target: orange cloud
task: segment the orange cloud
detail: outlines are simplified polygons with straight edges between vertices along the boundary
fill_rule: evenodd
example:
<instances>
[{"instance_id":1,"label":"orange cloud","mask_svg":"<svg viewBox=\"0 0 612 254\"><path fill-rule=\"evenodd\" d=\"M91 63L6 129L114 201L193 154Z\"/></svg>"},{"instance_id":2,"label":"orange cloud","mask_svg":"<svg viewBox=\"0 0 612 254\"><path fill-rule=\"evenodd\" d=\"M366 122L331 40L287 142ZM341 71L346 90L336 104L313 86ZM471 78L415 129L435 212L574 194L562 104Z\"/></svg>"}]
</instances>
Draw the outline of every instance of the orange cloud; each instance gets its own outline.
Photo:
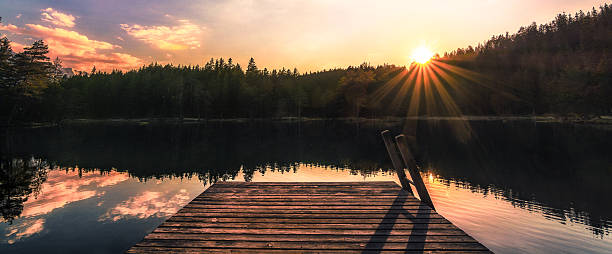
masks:
<instances>
[{"instance_id":1,"label":"orange cloud","mask_svg":"<svg viewBox=\"0 0 612 254\"><path fill-rule=\"evenodd\" d=\"M144 64L144 61L134 56L123 53L112 53L100 52L122 48L119 46L103 41L93 40L84 35L77 32L60 28L52 28L36 24L26 24L24 28L9 24L4 26L0 25L0 30L8 31L16 34L27 35L38 38L42 38L49 46L50 56L55 57L60 57L66 66L79 70L88 71L95 65L98 70L107 71L114 69L119 69L124 70L136 68Z\"/></svg>"},{"instance_id":2,"label":"orange cloud","mask_svg":"<svg viewBox=\"0 0 612 254\"><path fill-rule=\"evenodd\" d=\"M145 64L145 62L141 59L128 54L120 53L110 53L108 54L97 54L77 55L71 54L60 56L65 66L71 66L75 69L89 71L94 65L98 70L107 71L116 69L121 70L127 70L136 68Z\"/></svg>"},{"instance_id":3,"label":"orange cloud","mask_svg":"<svg viewBox=\"0 0 612 254\"><path fill-rule=\"evenodd\" d=\"M43 9L41 15L42 16L41 20L44 21L49 22L55 25L59 26L70 27L74 27L76 18L74 16L60 12L51 8L46 8L48 9Z\"/></svg>"},{"instance_id":4,"label":"orange cloud","mask_svg":"<svg viewBox=\"0 0 612 254\"><path fill-rule=\"evenodd\" d=\"M199 48L201 44L199 36L202 34L202 28L199 26L192 23L188 20L183 19L177 21L179 25L170 27L168 26L144 26L136 24L132 25L125 24L121 24L121 28L127 32L127 34L146 43L163 50L182 50Z\"/></svg>"},{"instance_id":5,"label":"orange cloud","mask_svg":"<svg viewBox=\"0 0 612 254\"><path fill-rule=\"evenodd\" d=\"M129 217L140 218L148 218L153 216L162 217L169 216L177 212L182 207L189 202L190 198L186 190L182 188L178 193L174 194L167 192L160 192L144 191L141 195L133 197L128 200L121 203L111 209L100 218L100 220L111 220L116 221L120 219Z\"/></svg>"},{"instance_id":6,"label":"orange cloud","mask_svg":"<svg viewBox=\"0 0 612 254\"><path fill-rule=\"evenodd\" d=\"M28 46L15 42L12 41L11 43L11 47L13 51L14 52L18 52L16 53L22 52L25 47L26 47Z\"/></svg>"}]
</instances>

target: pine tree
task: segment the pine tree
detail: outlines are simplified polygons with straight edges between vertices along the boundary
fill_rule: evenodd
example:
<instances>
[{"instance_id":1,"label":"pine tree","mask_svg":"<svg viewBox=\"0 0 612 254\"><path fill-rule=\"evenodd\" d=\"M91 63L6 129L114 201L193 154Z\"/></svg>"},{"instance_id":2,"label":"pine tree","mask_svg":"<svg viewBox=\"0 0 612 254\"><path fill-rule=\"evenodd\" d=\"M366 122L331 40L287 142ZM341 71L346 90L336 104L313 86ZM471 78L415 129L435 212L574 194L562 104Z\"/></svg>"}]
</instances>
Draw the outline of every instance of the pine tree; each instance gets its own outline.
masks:
<instances>
[{"instance_id":1,"label":"pine tree","mask_svg":"<svg viewBox=\"0 0 612 254\"><path fill-rule=\"evenodd\" d=\"M247 73L251 72L254 73L258 72L258 69L255 62L254 58L251 57L248 64L247 69Z\"/></svg>"},{"instance_id":2,"label":"pine tree","mask_svg":"<svg viewBox=\"0 0 612 254\"><path fill-rule=\"evenodd\" d=\"M0 38L0 88L7 88L13 84L14 84L14 68L12 63L13 59L13 52L11 47L10 42L6 37Z\"/></svg>"}]
</instances>

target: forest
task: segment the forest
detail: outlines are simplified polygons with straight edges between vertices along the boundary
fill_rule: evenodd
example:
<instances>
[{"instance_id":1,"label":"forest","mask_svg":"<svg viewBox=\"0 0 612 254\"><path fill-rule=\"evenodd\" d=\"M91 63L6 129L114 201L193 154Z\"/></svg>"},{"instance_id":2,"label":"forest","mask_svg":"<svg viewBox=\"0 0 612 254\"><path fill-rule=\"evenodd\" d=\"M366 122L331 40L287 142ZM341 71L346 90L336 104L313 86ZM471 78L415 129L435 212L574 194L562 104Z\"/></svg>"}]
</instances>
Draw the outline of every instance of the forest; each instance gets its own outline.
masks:
<instances>
[{"instance_id":1,"label":"forest","mask_svg":"<svg viewBox=\"0 0 612 254\"><path fill-rule=\"evenodd\" d=\"M61 59L51 60L48 56L49 49L44 41L37 41L19 53L14 52L7 37L0 39L0 122L7 124L34 122L58 122L65 119L148 118L186 118L209 119L301 117L326 118L358 117L375 118L394 116L503 115L532 115L536 114L573 115L588 117L612 114L612 69L609 53L612 42L612 6L606 5L573 14L560 14L551 22L539 25L533 23L512 34L506 33L474 46L459 49L437 56L425 65L413 63L406 66L386 65L375 66L365 63L357 66L303 73L295 69L270 70L258 67L253 58L245 68L229 59L211 59L203 65L162 65L155 63L130 71L101 72L94 69L68 77L62 73ZM424 80L432 80L438 82L430 88ZM413 101L420 105L415 113Z\"/></svg>"}]
</instances>

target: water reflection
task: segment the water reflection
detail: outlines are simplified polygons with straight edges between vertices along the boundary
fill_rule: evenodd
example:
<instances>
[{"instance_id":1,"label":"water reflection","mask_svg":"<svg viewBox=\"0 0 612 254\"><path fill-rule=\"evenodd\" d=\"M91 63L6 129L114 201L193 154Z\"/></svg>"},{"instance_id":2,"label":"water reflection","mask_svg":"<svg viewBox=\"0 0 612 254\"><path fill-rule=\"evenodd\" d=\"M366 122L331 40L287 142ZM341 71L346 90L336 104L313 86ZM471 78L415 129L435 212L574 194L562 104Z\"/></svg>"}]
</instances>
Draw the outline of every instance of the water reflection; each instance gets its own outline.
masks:
<instances>
[{"instance_id":1,"label":"water reflection","mask_svg":"<svg viewBox=\"0 0 612 254\"><path fill-rule=\"evenodd\" d=\"M116 221L120 219L131 218L137 218L142 219L154 216L161 217L169 217L175 213L192 199L188 194L186 189L180 189L177 194L172 194L155 191L146 191L137 196L131 197L127 200L122 202L109 210L102 216L101 215L100 220L109 220Z\"/></svg>"},{"instance_id":2,"label":"water reflection","mask_svg":"<svg viewBox=\"0 0 612 254\"><path fill-rule=\"evenodd\" d=\"M2 215L6 223L0 224L1 240L0 251L35 253L42 248L60 247L67 253L66 241L76 251L87 244L108 253L124 251L215 181L344 181L395 180L379 134L380 129L392 129L396 134L402 130L403 124L383 122L350 123L322 121L309 123L232 123L201 125L91 125L17 130L10 136L10 158L5 152L1 162L0 183ZM451 126L441 122L427 123L417 122L419 132L413 144L419 149L414 153L426 173L424 177L438 211L495 252L540 252L545 249L561 252L605 252L612 249L611 229L612 206L607 197L612 194L612 159L608 155L612 140L612 131L587 127L500 121L471 123L475 138L468 141L454 137Z\"/></svg>"},{"instance_id":3,"label":"water reflection","mask_svg":"<svg viewBox=\"0 0 612 254\"><path fill-rule=\"evenodd\" d=\"M0 207L3 220L10 222L21 214L24 208L24 204L32 194L37 197L43 183L46 179L47 175L48 164L44 160L36 159L11 158L0 160L0 196L1 200Z\"/></svg>"},{"instance_id":4,"label":"water reflection","mask_svg":"<svg viewBox=\"0 0 612 254\"><path fill-rule=\"evenodd\" d=\"M549 207L533 201L520 200L507 195L504 191L491 186L483 188L466 183L445 179L430 173L425 175L424 179L428 179L426 185L435 203L438 212L495 252L504 253L536 253L540 252L559 253L578 253L582 252L597 253L605 253L610 251L612 247L610 221L602 221L597 227L589 225L588 215L584 213L578 213L574 210L562 210Z\"/></svg>"},{"instance_id":5,"label":"water reflection","mask_svg":"<svg viewBox=\"0 0 612 254\"><path fill-rule=\"evenodd\" d=\"M177 211L203 190L204 186L199 179L186 177L182 178L171 177L143 182L127 173L114 170L101 170L97 169L87 170L77 167L67 167L53 166L41 159L14 159L4 162L2 170L5 174L10 176L17 172L35 172L19 178L14 177L0 179L1 186L8 189L3 191L3 200L8 200L6 207L2 209L4 223L0 224L0 252L11 252L38 253L47 247L60 247L46 253L75 253L82 250L83 245L94 246L102 253L114 253L123 251L140 239L162 221ZM8 188L18 184L23 187L9 193ZM136 225L132 225L135 221L139 221ZM74 242L78 239L84 242Z\"/></svg>"}]
</instances>

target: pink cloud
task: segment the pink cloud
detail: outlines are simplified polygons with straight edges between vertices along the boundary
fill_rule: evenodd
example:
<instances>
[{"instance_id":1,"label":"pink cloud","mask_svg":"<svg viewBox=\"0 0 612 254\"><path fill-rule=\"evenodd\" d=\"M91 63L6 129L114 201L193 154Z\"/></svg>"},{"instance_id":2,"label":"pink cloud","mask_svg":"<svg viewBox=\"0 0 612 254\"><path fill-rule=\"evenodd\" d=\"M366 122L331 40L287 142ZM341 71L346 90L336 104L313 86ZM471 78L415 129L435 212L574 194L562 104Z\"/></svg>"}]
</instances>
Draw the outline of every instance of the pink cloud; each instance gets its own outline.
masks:
<instances>
[{"instance_id":1,"label":"pink cloud","mask_svg":"<svg viewBox=\"0 0 612 254\"><path fill-rule=\"evenodd\" d=\"M72 171L68 172L57 170L51 170L48 174L46 182L42 184L41 191L37 198L30 198L24 204L24 208L21 217L28 217L46 214L58 208L60 208L70 203L102 195L105 193L98 190L91 190L83 189L84 186L95 185L98 187L110 186L126 180L129 178L127 174L113 171L106 174L88 173L84 173L80 178L77 171Z\"/></svg>"},{"instance_id":2,"label":"pink cloud","mask_svg":"<svg viewBox=\"0 0 612 254\"><path fill-rule=\"evenodd\" d=\"M132 25L125 24L121 24L121 28L127 32L127 34L146 43L163 50L180 50L200 48L201 44L199 36L202 34L202 28L199 26L190 22L189 20L182 19L177 21L179 24L175 26L145 26L136 24Z\"/></svg>"},{"instance_id":3,"label":"pink cloud","mask_svg":"<svg viewBox=\"0 0 612 254\"><path fill-rule=\"evenodd\" d=\"M119 204L111 209L100 218L100 220L111 220L116 221L123 218L133 217L134 218L148 218L153 216L160 217L169 216L177 212L182 207L189 202L190 198L186 190L182 188L178 193L174 194L169 192L158 192L146 191L139 195L131 198Z\"/></svg>"},{"instance_id":4,"label":"pink cloud","mask_svg":"<svg viewBox=\"0 0 612 254\"><path fill-rule=\"evenodd\" d=\"M43 9L41 15L42 16L41 20L47 22L51 23L57 26L71 27L75 27L75 22L74 22L76 18L72 15L63 13L58 11L51 8L46 8L48 9Z\"/></svg>"},{"instance_id":5,"label":"pink cloud","mask_svg":"<svg viewBox=\"0 0 612 254\"><path fill-rule=\"evenodd\" d=\"M126 70L136 68L144 64L144 61L134 56L127 54L114 52L108 53L108 51L122 48L119 46L108 42L91 39L85 35L79 33L75 31L67 30L63 28L53 28L35 24L27 24L23 27L18 27L9 23L8 25L0 25L0 30L8 31L17 34L30 36L43 39L49 46L50 54L51 58L60 57L66 67L71 67L77 70L88 71L95 65L98 70L107 71L114 69Z\"/></svg>"},{"instance_id":6,"label":"pink cloud","mask_svg":"<svg viewBox=\"0 0 612 254\"><path fill-rule=\"evenodd\" d=\"M78 169L69 171L59 170L50 170L47 175L47 179L42 185L37 197L30 196L24 204L24 208L21 214L21 218L13 225L7 227L5 235L8 243L11 244L22 238L26 238L41 232L44 228L45 218L40 218L56 209L61 208L71 203L98 196L104 195L104 191L101 191L97 188L115 185L130 178L127 173L113 171L101 174L96 172L85 172L79 175Z\"/></svg>"},{"instance_id":7,"label":"pink cloud","mask_svg":"<svg viewBox=\"0 0 612 254\"><path fill-rule=\"evenodd\" d=\"M13 51L14 52L18 52L16 53L22 52L25 47L27 47L26 45L15 42L12 41L11 43L11 47Z\"/></svg>"}]
</instances>

